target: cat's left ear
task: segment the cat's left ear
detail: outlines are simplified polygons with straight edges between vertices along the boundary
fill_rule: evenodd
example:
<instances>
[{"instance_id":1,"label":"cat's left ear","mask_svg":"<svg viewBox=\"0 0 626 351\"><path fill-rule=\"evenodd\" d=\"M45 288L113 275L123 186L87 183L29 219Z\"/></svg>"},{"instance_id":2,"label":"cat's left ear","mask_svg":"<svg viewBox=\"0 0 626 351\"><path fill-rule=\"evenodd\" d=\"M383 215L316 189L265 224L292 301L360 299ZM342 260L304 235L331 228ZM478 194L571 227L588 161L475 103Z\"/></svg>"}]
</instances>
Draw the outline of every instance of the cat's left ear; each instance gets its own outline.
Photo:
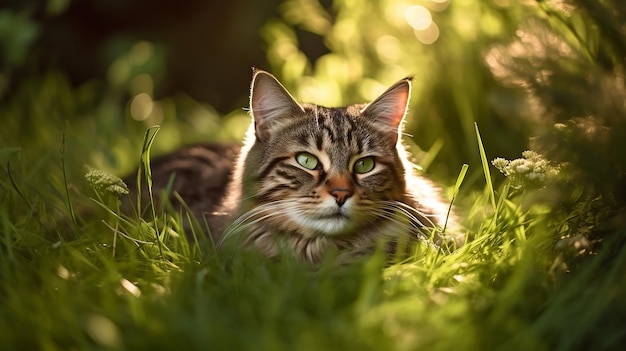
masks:
<instances>
[{"instance_id":1,"label":"cat's left ear","mask_svg":"<svg viewBox=\"0 0 626 351\"><path fill-rule=\"evenodd\" d=\"M250 107L254 120L256 137L262 140L267 138L275 127L279 126L289 120L296 114L303 113L304 111L303 107L298 103L275 77L266 71L254 69L251 86L250 101Z\"/></svg>"},{"instance_id":2,"label":"cat's left ear","mask_svg":"<svg viewBox=\"0 0 626 351\"><path fill-rule=\"evenodd\" d=\"M384 130L388 130L397 141L400 126L407 112L410 98L411 84L411 77L399 81L390 87L376 99L361 110L361 114L366 117L374 120L376 124L379 124Z\"/></svg>"}]
</instances>

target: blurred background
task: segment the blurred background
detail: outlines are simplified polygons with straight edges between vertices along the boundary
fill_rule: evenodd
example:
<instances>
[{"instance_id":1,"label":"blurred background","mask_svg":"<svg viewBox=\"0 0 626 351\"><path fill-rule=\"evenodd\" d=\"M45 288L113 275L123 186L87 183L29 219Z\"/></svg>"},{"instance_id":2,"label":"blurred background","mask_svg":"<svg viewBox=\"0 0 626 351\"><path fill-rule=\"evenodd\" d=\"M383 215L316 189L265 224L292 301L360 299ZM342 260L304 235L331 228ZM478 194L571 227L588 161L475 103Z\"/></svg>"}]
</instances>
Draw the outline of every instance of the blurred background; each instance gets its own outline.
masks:
<instances>
[{"instance_id":1,"label":"blurred background","mask_svg":"<svg viewBox=\"0 0 626 351\"><path fill-rule=\"evenodd\" d=\"M278 0L260 2L256 1L236 0L228 2L193 0L178 3L164 0L148 1L101 0L73 1L69 0L37 1L15 1L3 10L3 36L8 42L5 47L19 74L55 69L64 72L75 87L92 80L103 80L107 83L119 83L126 77L123 71L137 69L129 75L148 74L153 80L153 97L157 99L183 93L197 100L207 102L224 114L246 102L241 99L245 92L251 64L264 65L266 61L259 32L263 24L277 13ZM129 55L130 62L123 62L122 55Z\"/></svg>"},{"instance_id":2,"label":"blurred background","mask_svg":"<svg viewBox=\"0 0 626 351\"><path fill-rule=\"evenodd\" d=\"M626 54L625 6L618 1L564 0L542 1L474 0L305 0L231 1L193 0L178 2L159 0L4 0L0 8L0 147L20 147L20 160L36 160L27 172L44 172L46 160L58 160L61 147L68 166L79 179L84 163L120 174L130 173L137 165L145 129L156 124L162 125L152 152L157 155L197 141L239 141L250 120L245 111L252 65L273 72L299 100L330 106L370 101L396 80L413 75L414 87L405 138L422 168L447 185L453 184L463 163L471 165L466 186L484 187L474 123L479 127L488 157L516 158L529 147L546 154L553 160L579 166L581 178L594 184L590 192L601 191L622 203L625 157L618 151L624 137L624 58Z\"/></svg>"}]
</instances>

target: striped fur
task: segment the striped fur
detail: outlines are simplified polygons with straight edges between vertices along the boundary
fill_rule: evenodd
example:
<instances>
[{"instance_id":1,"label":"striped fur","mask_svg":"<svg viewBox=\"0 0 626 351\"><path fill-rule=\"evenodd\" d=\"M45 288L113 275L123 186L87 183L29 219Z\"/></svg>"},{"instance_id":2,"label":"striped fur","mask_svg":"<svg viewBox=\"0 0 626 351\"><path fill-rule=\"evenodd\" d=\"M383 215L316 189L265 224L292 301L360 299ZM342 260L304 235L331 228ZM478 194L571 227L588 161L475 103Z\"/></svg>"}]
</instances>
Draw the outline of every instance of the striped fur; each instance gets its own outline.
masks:
<instances>
[{"instance_id":1,"label":"striped fur","mask_svg":"<svg viewBox=\"0 0 626 351\"><path fill-rule=\"evenodd\" d=\"M224 209L237 215L224 231L223 240L235 237L243 238L244 243L271 257L286 253L316 263L329 251L335 251L345 260L371 252L381 240L388 240L390 249L397 240L425 239L431 235L432 229L442 225L448 206L441 201L437 189L427 180L416 175L399 138L410 95L410 79L404 79L395 84L369 105L354 105L338 108L329 108L296 102L276 79L267 72L255 71L251 89L251 111L254 121L249 131L238 162ZM310 162L318 161L315 169L309 169L298 162L298 156L304 153ZM372 169L359 174L359 162L369 165L367 157L374 160Z\"/></svg>"}]
</instances>

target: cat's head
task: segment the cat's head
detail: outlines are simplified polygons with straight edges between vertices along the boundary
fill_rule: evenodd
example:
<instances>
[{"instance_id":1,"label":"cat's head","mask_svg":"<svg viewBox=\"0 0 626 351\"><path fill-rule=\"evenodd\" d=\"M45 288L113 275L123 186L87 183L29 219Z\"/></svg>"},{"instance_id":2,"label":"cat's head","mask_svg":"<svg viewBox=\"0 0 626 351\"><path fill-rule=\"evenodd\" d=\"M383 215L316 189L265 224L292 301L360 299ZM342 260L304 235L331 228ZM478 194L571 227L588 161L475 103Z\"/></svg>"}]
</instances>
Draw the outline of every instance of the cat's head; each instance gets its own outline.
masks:
<instances>
[{"instance_id":1,"label":"cat's head","mask_svg":"<svg viewBox=\"0 0 626 351\"><path fill-rule=\"evenodd\" d=\"M298 103L271 74L259 70L254 73L251 89L250 106L254 122L243 156L243 175L242 210L250 223L276 233L295 233L306 238L318 236L343 237L353 235L370 226L382 226L381 220L392 220L388 203L402 201L406 195L405 167L398 151L402 122L405 116L410 95L410 79L404 79L394 84L371 103L337 108L328 108L311 104Z\"/></svg>"}]
</instances>

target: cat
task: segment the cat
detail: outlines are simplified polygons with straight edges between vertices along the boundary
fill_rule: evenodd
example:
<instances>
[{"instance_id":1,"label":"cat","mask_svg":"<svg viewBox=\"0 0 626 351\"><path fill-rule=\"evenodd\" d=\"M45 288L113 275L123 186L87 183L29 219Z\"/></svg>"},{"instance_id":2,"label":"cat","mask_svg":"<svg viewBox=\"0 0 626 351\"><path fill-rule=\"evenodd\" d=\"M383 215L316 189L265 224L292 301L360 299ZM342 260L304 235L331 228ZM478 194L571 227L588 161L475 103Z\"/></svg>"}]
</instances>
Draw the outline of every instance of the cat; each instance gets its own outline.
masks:
<instances>
[{"instance_id":1,"label":"cat","mask_svg":"<svg viewBox=\"0 0 626 351\"><path fill-rule=\"evenodd\" d=\"M202 224L206 218L212 223L215 219L218 208L226 194L226 186L230 180L234 165L240 150L240 145L236 144L214 143L203 143L184 147L172 153L153 158L150 162L153 196L157 208L163 208L167 202L178 211L185 208ZM130 194L122 199L122 213L135 213L137 206L136 201L138 188L136 173L123 179L129 188ZM147 204L150 200L146 179L142 177L140 204L142 216L147 217L149 212ZM185 229L189 230L191 226L186 217L182 215Z\"/></svg>"},{"instance_id":2,"label":"cat","mask_svg":"<svg viewBox=\"0 0 626 351\"><path fill-rule=\"evenodd\" d=\"M196 216L206 216L214 237L221 243L230 241L254 249L271 258L286 254L308 262L318 263L331 251L344 261L370 254L383 242L385 251L392 255L398 243L422 240L440 244L457 242L440 231L447 219L447 227L453 227L456 218L449 216L449 206L441 198L439 190L432 182L417 174L400 139L410 97L411 79L405 78L394 84L369 104L357 104L333 108L297 102L278 80L266 71L254 69L250 92L250 111L252 122L235 162L236 146L199 145L153 161L153 175L166 175L175 172L177 177L182 176L182 183L172 185L172 189L179 192ZM184 164L194 160L194 149L197 154L208 153L212 156L191 171ZM183 187L195 190L180 192ZM190 178L191 184L182 184ZM220 153L228 153L221 159Z\"/></svg>"}]
</instances>

